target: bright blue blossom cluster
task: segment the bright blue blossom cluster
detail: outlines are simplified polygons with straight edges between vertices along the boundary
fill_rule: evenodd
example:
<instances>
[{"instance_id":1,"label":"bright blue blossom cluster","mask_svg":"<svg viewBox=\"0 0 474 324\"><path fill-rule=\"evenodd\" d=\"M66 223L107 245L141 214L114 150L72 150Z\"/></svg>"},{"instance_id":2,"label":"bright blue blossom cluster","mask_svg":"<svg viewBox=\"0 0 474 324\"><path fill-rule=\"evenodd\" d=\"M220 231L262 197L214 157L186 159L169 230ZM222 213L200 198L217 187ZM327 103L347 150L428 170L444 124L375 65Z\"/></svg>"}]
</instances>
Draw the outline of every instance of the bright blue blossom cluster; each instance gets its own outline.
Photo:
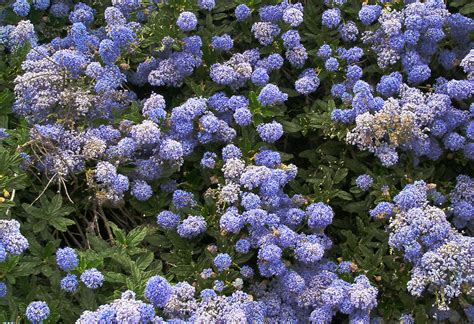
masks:
<instances>
[{"instance_id":1,"label":"bright blue blossom cluster","mask_svg":"<svg viewBox=\"0 0 474 324\"><path fill-rule=\"evenodd\" d=\"M232 283L236 291L227 296L216 294L224 288L223 281L215 280L213 289L205 289L200 292L200 298L196 298L196 288L184 281L172 286L163 278L158 276L150 278L145 289L145 296L156 307L162 310L162 317L156 316L152 306L136 300L133 293L129 291L122 294L122 298L116 300L110 304L104 305L94 312L85 311L77 323L97 323L101 320L129 320L136 319L144 323L163 323L167 317L176 321L197 322L207 322L224 321L228 322L263 321L302 321L329 322L338 311L349 316L352 321L368 321L370 310L376 306L377 290L370 285L366 276L360 275L355 278L353 284L337 278L341 267L324 259L318 266L310 267L302 265L292 269L284 275L266 284L255 284L250 288L252 295L242 292L242 281L237 279ZM227 259L221 253L217 259Z\"/></svg>"},{"instance_id":2,"label":"bright blue blossom cluster","mask_svg":"<svg viewBox=\"0 0 474 324\"><path fill-rule=\"evenodd\" d=\"M364 34L363 39L378 56L378 65L383 68L401 62L409 84L418 84L427 80L431 75L429 64L435 53L440 52L439 61L445 69L453 68L456 60L462 60L470 48L469 32L474 28L472 20L459 14L450 14L446 8L445 3L441 1L430 1L426 2L416 2L408 4L401 11L393 10L381 10L380 6L363 6L359 16L361 20L368 25L378 20L380 27L374 31L370 31ZM449 37L453 40L454 49L443 49L441 41Z\"/></svg>"},{"instance_id":3,"label":"bright blue blossom cluster","mask_svg":"<svg viewBox=\"0 0 474 324\"><path fill-rule=\"evenodd\" d=\"M5 262L9 254L14 255L19 255L25 251L29 246L27 239L21 234L20 229L20 223L15 220L0 220L0 263ZM6 296L8 291L6 283L0 280L0 299Z\"/></svg>"},{"instance_id":4,"label":"bright blue blossom cluster","mask_svg":"<svg viewBox=\"0 0 474 324\"><path fill-rule=\"evenodd\" d=\"M308 95L316 91L320 84L320 81L315 72L313 69L306 69L299 75L297 80L295 82L295 90L299 93L304 95Z\"/></svg>"},{"instance_id":5,"label":"bright blue blossom cluster","mask_svg":"<svg viewBox=\"0 0 474 324\"><path fill-rule=\"evenodd\" d=\"M6 285L3 281L0 281L0 298L4 298L7 294L8 293L8 289Z\"/></svg>"},{"instance_id":6,"label":"bright blue blossom cluster","mask_svg":"<svg viewBox=\"0 0 474 324\"><path fill-rule=\"evenodd\" d=\"M154 191L148 182L159 179L165 167L177 168L182 164L183 158L191 154L198 143L229 142L235 137L235 132L223 118L222 114L227 110L220 106L212 109L203 98L192 98L166 114L166 101L161 95L153 94L141 103L144 120L137 124L124 120L118 127L104 126L72 129L67 125L45 118L54 113L58 120L70 120L63 114L67 110L76 120L76 125L99 118L112 119L114 112L124 110L135 98L135 94L130 91L118 89L127 78L118 61L121 51L126 51L135 40L135 31L139 26L134 22L127 23L124 14L115 7L108 7L105 11L108 32L104 34L90 28L82 22L74 22L69 34L64 39L56 38L49 44L39 46L31 50L23 64L25 73L17 78L15 90L17 98L14 110L27 118L33 123L31 134L32 140L50 144L51 149L43 150L37 163L38 168L59 179L84 169L86 164L93 161L96 165L94 176L98 190L97 197L100 201L120 202L128 190L138 201L146 201L152 197ZM127 74L132 82L142 84L148 79L152 85L179 85L184 77L192 73L193 69L201 58L201 40L199 36L190 36L183 39L183 51L158 60L153 58L139 65L136 72ZM229 110L236 110L235 117L241 125L249 123L252 116L238 96L230 99ZM94 87L88 90L64 83L64 76L70 76L73 82L85 77L90 79ZM134 169L126 175L119 173L118 168L124 164ZM179 74L164 72L170 64L179 69ZM156 83L158 78L168 77L172 78ZM194 124L198 121L201 126L201 131ZM170 126L163 130L165 124Z\"/></svg>"},{"instance_id":7,"label":"bright blue blossom cluster","mask_svg":"<svg viewBox=\"0 0 474 324\"><path fill-rule=\"evenodd\" d=\"M34 301L29 304L26 309L26 315L27 319L33 323L38 324L42 323L43 321L44 320L48 318L50 314L50 310L46 302L42 301Z\"/></svg>"},{"instance_id":8,"label":"bright blue blossom cluster","mask_svg":"<svg viewBox=\"0 0 474 324\"><path fill-rule=\"evenodd\" d=\"M66 246L65 248L61 248L56 251L56 262L58 267L62 270L68 272L66 276L61 279L60 284L60 288L65 291L69 293L73 293L77 290L79 283L78 279L76 275L72 273L78 267L79 263L79 259L75 250ZM104 279L103 273L94 268L85 270L80 276L80 279L88 289L96 289L102 286Z\"/></svg>"},{"instance_id":9,"label":"bright blue blossom cluster","mask_svg":"<svg viewBox=\"0 0 474 324\"><path fill-rule=\"evenodd\" d=\"M332 119L338 122L357 125L347 135L347 142L375 154L384 166L391 166L398 162L400 151L412 152L416 157L425 156L432 160L438 159L444 151L453 152L462 151L467 159L473 160L474 145L469 129L472 118L472 108L468 111L464 108L474 94L474 89L469 39L469 32L474 29L473 20L458 14L450 14L442 1L429 1L424 3L418 2L407 4L401 11L393 10L382 10L381 5L363 5L359 13L359 18L363 25L379 24L376 30L372 26L362 34L362 40L378 55L378 64L386 74L382 76L375 89L361 79L363 71L356 65L347 66L344 82L334 84L331 92L334 97L339 98L347 109L335 109L332 113ZM451 70L459 64L467 75L466 80L440 78L436 79L432 91L425 92L412 86L427 82L431 75L430 64L439 63L445 70ZM337 60L332 56L334 51L329 45L323 45L318 52L318 56L325 61L326 71L335 71L338 67ZM336 51L340 59L357 54L352 63L357 62L363 54L362 49L346 49L339 47ZM323 24L337 26L339 9L328 9L323 17ZM402 62L403 73L389 70L396 62ZM451 49L441 48L441 40L450 40L453 44ZM349 36L341 34L341 39ZM440 62L434 62L437 56Z\"/></svg>"},{"instance_id":10,"label":"bright blue blossom cluster","mask_svg":"<svg viewBox=\"0 0 474 324\"><path fill-rule=\"evenodd\" d=\"M362 175L361 174L358 178L357 176L356 183L357 187L364 191L368 191L372 185L373 183L373 179L370 175L366 174Z\"/></svg>"},{"instance_id":11,"label":"bright blue blossom cluster","mask_svg":"<svg viewBox=\"0 0 474 324\"><path fill-rule=\"evenodd\" d=\"M22 20L16 26L10 25L0 26L0 44L5 46L7 49L14 50L21 47L26 44L28 44L33 47L37 45L38 39L36 34L34 28L33 24L28 20Z\"/></svg>"},{"instance_id":12,"label":"bright blue blossom cluster","mask_svg":"<svg viewBox=\"0 0 474 324\"><path fill-rule=\"evenodd\" d=\"M101 272L94 268L93 268L85 270L81 275L80 278L86 287L92 289L96 289L102 286L104 279L104 277Z\"/></svg>"},{"instance_id":13,"label":"bright blue blossom cluster","mask_svg":"<svg viewBox=\"0 0 474 324\"><path fill-rule=\"evenodd\" d=\"M170 298L172 293L172 289L166 279L160 276L154 276L148 280L145 290L144 295L154 306L160 308L164 307Z\"/></svg>"},{"instance_id":14,"label":"bright blue blossom cluster","mask_svg":"<svg viewBox=\"0 0 474 324\"><path fill-rule=\"evenodd\" d=\"M434 191L433 186L427 184L423 181L418 181L408 185L393 199L394 205L390 205L394 211L390 221L390 231L389 244L404 254L405 259L413 264L410 280L407 287L413 296L421 296L425 290L435 294L437 306L441 310L447 310L452 299L464 294L471 295L474 282L474 266L472 256L472 251L474 247L474 241L472 237L463 235L456 230L450 223L445 212L438 207L433 206L428 202ZM469 181L473 180L466 176L459 176L458 181L458 190ZM459 192L453 191L454 203L458 202ZM467 194L472 200L472 186L469 186Z\"/></svg>"},{"instance_id":15,"label":"bright blue blossom cluster","mask_svg":"<svg viewBox=\"0 0 474 324\"><path fill-rule=\"evenodd\" d=\"M352 108L348 110L335 110L332 118L349 124L355 119L356 126L347 134L347 142L356 145L359 149L374 152L384 166L391 166L398 162L399 157L398 150L408 151L418 157L425 156L432 160L438 160L443 153L443 149L454 152L463 151L465 157L473 160L473 144L467 137L466 130L472 113L455 107L447 94L443 93L424 93L420 90L403 84L399 84L399 98L390 98L384 101L381 97L374 97L370 88L367 88L368 84L360 80L354 87L361 86L357 91L352 101Z\"/></svg>"},{"instance_id":16,"label":"bright blue blossom cluster","mask_svg":"<svg viewBox=\"0 0 474 324\"><path fill-rule=\"evenodd\" d=\"M68 17L73 22L81 22L89 24L93 21L95 12L93 9L81 2L75 3L69 1L57 0L59 1L41 0L32 0L31 3L27 0L17 0L11 4L12 9L15 14L21 17L26 17L32 12L31 7L33 7L35 11L46 11L49 7L49 15L55 18L63 19ZM126 14L130 10L138 9L137 5L133 6L133 2L132 0L129 7L125 6L121 6L117 2L117 6ZM134 1L138 4L140 2Z\"/></svg>"},{"instance_id":17,"label":"bright blue blossom cluster","mask_svg":"<svg viewBox=\"0 0 474 324\"><path fill-rule=\"evenodd\" d=\"M450 194L450 197L452 212L454 216L453 223L458 228L463 228L474 229L474 179L466 175L459 175L456 180L457 180L456 184L453 190Z\"/></svg>"},{"instance_id":18,"label":"bright blue blossom cluster","mask_svg":"<svg viewBox=\"0 0 474 324\"><path fill-rule=\"evenodd\" d=\"M249 79L257 86L263 86L267 84L269 80L269 75L271 71L280 69L284 62L282 55L275 53L264 58L260 58L260 50L256 48L244 52L234 54L230 59L223 63L217 63L212 65L210 75L212 80L219 84L229 86L234 89L238 89L244 86ZM251 30L254 36L262 46L268 46L278 39L277 37L286 26L295 27L299 26L302 21L303 13L303 7L299 4L293 4L283 1L281 4L272 6L263 6L259 11L261 21L254 23ZM300 37L297 30L291 29L281 35L284 45L286 49L285 56L290 64L297 67L302 67L306 61L308 56L306 50L300 43ZM262 89L261 98L262 105L270 105L276 103L281 103L287 99L286 94L280 92L273 84L272 87ZM233 44L223 36L214 36L212 44L214 48L227 50L231 48ZM247 12L244 5L236 7L236 16L243 20ZM277 96L271 101L271 94Z\"/></svg>"},{"instance_id":19,"label":"bright blue blossom cluster","mask_svg":"<svg viewBox=\"0 0 474 324\"><path fill-rule=\"evenodd\" d=\"M179 87L183 84L184 78L191 75L195 69L201 65L202 61L202 41L200 37L196 35L186 36L181 40L183 44L181 51L176 52L172 51L172 46L176 41L171 38L162 40L163 50L160 59L152 58L138 65L137 71L132 74L132 82L140 85L147 81L154 86L170 86ZM224 41L219 38L220 42L215 46L221 46L225 47L217 49L224 49L232 46Z\"/></svg>"},{"instance_id":20,"label":"bright blue blossom cluster","mask_svg":"<svg viewBox=\"0 0 474 324\"><path fill-rule=\"evenodd\" d=\"M26 250L29 246L27 239L21 234L20 229L20 223L15 220L0 220L0 262L4 262L6 258L8 253L12 255L19 255Z\"/></svg>"},{"instance_id":21,"label":"bright blue blossom cluster","mask_svg":"<svg viewBox=\"0 0 474 324\"><path fill-rule=\"evenodd\" d=\"M121 296L121 298L115 300L109 304L100 306L96 311L85 311L76 322L77 324L102 323L151 323L149 322L158 323L155 319L155 311L152 305L143 302L135 299L135 293L131 291L125 291Z\"/></svg>"}]
</instances>

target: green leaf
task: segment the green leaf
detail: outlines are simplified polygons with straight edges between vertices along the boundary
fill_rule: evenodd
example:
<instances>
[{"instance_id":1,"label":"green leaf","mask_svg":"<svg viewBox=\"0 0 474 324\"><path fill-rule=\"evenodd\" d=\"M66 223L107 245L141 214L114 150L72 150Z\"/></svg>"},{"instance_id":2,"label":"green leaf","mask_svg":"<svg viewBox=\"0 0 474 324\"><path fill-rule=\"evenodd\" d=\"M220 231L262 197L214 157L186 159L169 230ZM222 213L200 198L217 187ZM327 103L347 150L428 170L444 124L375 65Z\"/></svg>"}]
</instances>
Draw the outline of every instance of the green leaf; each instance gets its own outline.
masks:
<instances>
[{"instance_id":1,"label":"green leaf","mask_svg":"<svg viewBox=\"0 0 474 324\"><path fill-rule=\"evenodd\" d=\"M468 16L474 13L474 3L470 3L461 8L460 13L464 15Z\"/></svg>"},{"instance_id":2,"label":"green leaf","mask_svg":"<svg viewBox=\"0 0 474 324\"><path fill-rule=\"evenodd\" d=\"M120 273L110 272L110 271L104 273L105 281L115 283L123 283L123 285L126 281L126 277L124 274Z\"/></svg>"},{"instance_id":3,"label":"green leaf","mask_svg":"<svg viewBox=\"0 0 474 324\"><path fill-rule=\"evenodd\" d=\"M302 127L298 124L294 122L282 120L279 122L283 125L285 133L295 133L301 131Z\"/></svg>"},{"instance_id":4,"label":"green leaf","mask_svg":"<svg viewBox=\"0 0 474 324\"><path fill-rule=\"evenodd\" d=\"M341 168L337 170L333 178L333 183L336 184L340 182L345 179L348 173L348 169L346 168Z\"/></svg>"},{"instance_id":5,"label":"green leaf","mask_svg":"<svg viewBox=\"0 0 474 324\"><path fill-rule=\"evenodd\" d=\"M335 196L344 200L350 201L354 199L353 198L351 194L345 191L339 190L337 192L336 190Z\"/></svg>"},{"instance_id":6,"label":"green leaf","mask_svg":"<svg viewBox=\"0 0 474 324\"><path fill-rule=\"evenodd\" d=\"M146 237L146 241L151 244L157 247L164 248L168 248L172 247L172 244L170 240L164 235L154 234L155 235L150 235Z\"/></svg>"},{"instance_id":7,"label":"green leaf","mask_svg":"<svg viewBox=\"0 0 474 324\"><path fill-rule=\"evenodd\" d=\"M34 224L33 231L38 232L42 231L46 226L51 225L56 229L65 232L68 226L75 224L74 221L65 217L75 211L75 208L71 206L63 206L62 195L55 195L50 201L44 194L40 199L41 207L37 207L26 204L21 204L26 213L33 217L28 220Z\"/></svg>"},{"instance_id":8,"label":"green leaf","mask_svg":"<svg viewBox=\"0 0 474 324\"><path fill-rule=\"evenodd\" d=\"M120 229L117 225L111 222L109 222L110 227L111 227L116 240L121 244L124 245L126 245L127 241L126 239L126 235L124 231Z\"/></svg>"},{"instance_id":9,"label":"green leaf","mask_svg":"<svg viewBox=\"0 0 474 324\"><path fill-rule=\"evenodd\" d=\"M50 220L50 224L55 228L60 231L65 232L67 231L67 227L71 225L74 225L75 223L74 221L63 217L58 217Z\"/></svg>"},{"instance_id":10,"label":"green leaf","mask_svg":"<svg viewBox=\"0 0 474 324\"><path fill-rule=\"evenodd\" d=\"M154 254L151 252L150 252L137 258L136 262L135 262L137 266L140 270L144 270L153 262L154 258Z\"/></svg>"},{"instance_id":11,"label":"green leaf","mask_svg":"<svg viewBox=\"0 0 474 324\"><path fill-rule=\"evenodd\" d=\"M127 245L134 247L138 245L144 240L148 233L150 229L147 227L137 227L130 231L126 239Z\"/></svg>"}]
</instances>

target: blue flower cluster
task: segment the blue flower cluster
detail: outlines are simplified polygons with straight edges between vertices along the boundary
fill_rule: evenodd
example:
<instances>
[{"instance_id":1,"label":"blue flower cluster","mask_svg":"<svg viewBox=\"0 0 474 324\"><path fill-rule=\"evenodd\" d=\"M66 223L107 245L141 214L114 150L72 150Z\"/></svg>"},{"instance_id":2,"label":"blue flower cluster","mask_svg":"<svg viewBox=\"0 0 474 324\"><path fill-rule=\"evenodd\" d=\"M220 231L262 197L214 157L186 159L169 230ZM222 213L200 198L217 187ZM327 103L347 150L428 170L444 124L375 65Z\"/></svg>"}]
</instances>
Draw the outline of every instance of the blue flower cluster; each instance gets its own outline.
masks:
<instances>
[{"instance_id":1,"label":"blue flower cluster","mask_svg":"<svg viewBox=\"0 0 474 324\"><path fill-rule=\"evenodd\" d=\"M43 321L44 320L48 318L50 314L50 310L46 302L42 301L34 301L29 304L26 309L26 315L27 319L33 323L42 323Z\"/></svg>"},{"instance_id":2,"label":"blue flower cluster","mask_svg":"<svg viewBox=\"0 0 474 324\"><path fill-rule=\"evenodd\" d=\"M364 191L368 191L369 190L373 183L373 179L370 175L366 174L365 174L358 176L356 179L356 183L357 187Z\"/></svg>"},{"instance_id":3,"label":"blue flower cluster","mask_svg":"<svg viewBox=\"0 0 474 324\"><path fill-rule=\"evenodd\" d=\"M86 311L82 313L80 317L76 322L77 324L100 323L151 323L149 322L158 323L155 319L155 311L152 305L143 302L135 299L135 293L131 291L126 291L122 293L121 298L115 300L109 304L100 306L96 311Z\"/></svg>"},{"instance_id":4,"label":"blue flower cluster","mask_svg":"<svg viewBox=\"0 0 474 324\"><path fill-rule=\"evenodd\" d=\"M159 59L153 57L149 60L139 64L136 71L132 75L131 81L139 85L147 81L154 86L168 86L179 87L183 84L184 78L191 75L195 69L202 64L202 50L201 52L202 42L200 36L194 35L184 37L181 41L183 45L181 51L173 51L172 46L176 41L170 37L162 40L163 49ZM225 41L221 40L219 44L216 44L224 47L218 49L225 49L232 46L228 44L221 44ZM178 17L178 22L180 21Z\"/></svg>"},{"instance_id":5,"label":"blue flower cluster","mask_svg":"<svg viewBox=\"0 0 474 324\"><path fill-rule=\"evenodd\" d=\"M432 185L428 185L423 181L417 181L412 184L407 185L393 200L394 213L390 220L390 229L389 245L402 252L405 259L413 264L410 280L406 286L413 296L421 296L425 290L435 294L437 307L441 310L448 310L450 301L454 298L465 294L469 295L474 283L474 266L472 256L472 251L474 247L474 239L458 232L450 223L445 212L441 208L433 206L429 203L429 199L434 189ZM458 190L470 180L471 185L468 189L467 196L471 195L472 200L472 179L461 175L458 179ZM462 199L459 193L453 190L454 204L459 203L458 197Z\"/></svg>"},{"instance_id":6,"label":"blue flower cluster","mask_svg":"<svg viewBox=\"0 0 474 324\"><path fill-rule=\"evenodd\" d=\"M29 246L27 239L21 234L20 229L20 223L15 220L0 220L0 263L5 262L9 254L14 255L19 255L25 251ZM7 286L4 281L0 281L0 298L4 298L7 294L8 291Z\"/></svg>"},{"instance_id":7,"label":"blue flower cluster","mask_svg":"<svg viewBox=\"0 0 474 324\"><path fill-rule=\"evenodd\" d=\"M454 217L452 221L454 225L458 228L463 228L474 229L474 179L466 175L459 175L456 180L456 184L454 188L449 195L450 197L452 213Z\"/></svg>"},{"instance_id":8,"label":"blue flower cluster","mask_svg":"<svg viewBox=\"0 0 474 324\"><path fill-rule=\"evenodd\" d=\"M472 117L472 112L456 108L447 94L435 92L431 93L424 93L420 90L404 84L399 84L398 89L399 98L389 98L385 101L380 97L375 97L367 83L359 80L354 87L355 95L352 101L352 108L347 110L333 110L333 119L347 123L355 122L355 127L347 135L346 142L356 145L359 149L373 152L379 159L384 166L391 166L397 163L399 158L398 150L407 151L418 157L425 156L431 160L438 160L445 150L453 152L462 151L465 157L472 160L474 144L468 137L467 128Z\"/></svg>"},{"instance_id":9,"label":"blue flower cluster","mask_svg":"<svg viewBox=\"0 0 474 324\"><path fill-rule=\"evenodd\" d=\"M359 14L361 21L367 25L372 24L377 21L381 26L374 31L369 31L363 35L363 40L377 55L377 62L380 67L385 68L399 62L401 62L409 84L418 84L427 80L431 75L430 63L436 53L440 53L439 58L440 64L447 69L452 69L456 61L464 58L470 48L470 41L469 34L474 28L473 20L458 14L450 14L443 1L429 1L427 2L416 2L407 4L402 10L385 10L381 11L381 7L377 5L371 6L363 6ZM449 37L453 42L453 47L449 49L444 49L441 42Z\"/></svg>"},{"instance_id":10,"label":"blue flower cluster","mask_svg":"<svg viewBox=\"0 0 474 324\"><path fill-rule=\"evenodd\" d=\"M229 86L233 89L240 89L249 80L257 86L265 86L269 81L269 76L272 71L280 69L284 63L283 57L279 53L274 53L264 58L260 58L260 51L257 47L241 53L236 53L228 60L223 63L216 63L211 66L210 76L213 81L221 85ZM252 26L251 30L254 36L262 46L269 46L276 40L283 28L292 27L298 27L302 21L303 11L301 4L289 4L286 0L277 5L269 6L263 6L259 11L261 21L255 22ZM308 57L306 50L300 42L300 35L296 29L289 29L280 36L286 50L285 56L289 63L296 67L303 67ZM263 106L270 105L276 103L281 103L287 99L286 94L280 92L275 85L263 88L259 99ZM227 35L213 37L212 46L217 49L230 50L234 44ZM242 20L247 17L245 5L236 7L236 16Z\"/></svg>"},{"instance_id":11,"label":"blue flower cluster","mask_svg":"<svg viewBox=\"0 0 474 324\"><path fill-rule=\"evenodd\" d=\"M155 316L155 312L151 305L135 300L133 291L124 292L121 297L110 304L100 306L96 312L85 311L77 323L97 323L101 320L136 320L141 323L162 323L169 319L191 323L224 321L229 322L267 321L271 322L286 321L297 322L301 321L330 322L336 312L346 313L353 322L368 322L370 312L377 304L377 291L369 282L365 275L356 276L352 284L337 277L341 266L323 259L317 266L298 265L289 270L285 275L266 283L252 285L250 289L252 295L243 292L241 280L236 279L232 284L236 290L228 296L218 294L224 287L224 283L218 279L214 283L214 289L203 289L197 299L195 287L186 282L180 282L172 286L162 277L156 276L149 279L145 291L145 297L156 307L162 310L162 316ZM219 259L226 259L225 255L219 255Z\"/></svg>"},{"instance_id":12,"label":"blue flower cluster","mask_svg":"<svg viewBox=\"0 0 474 324\"><path fill-rule=\"evenodd\" d=\"M29 246L27 239L21 234L20 229L20 223L15 220L0 220L0 262L4 262L7 257L7 253L14 255L19 255L25 251Z\"/></svg>"},{"instance_id":13,"label":"blue flower cluster","mask_svg":"<svg viewBox=\"0 0 474 324\"><path fill-rule=\"evenodd\" d=\"M159 179L166 168L178 168L183 162L183 158L190 155L198 144L231 142L237 133L230 125L229 114L234 114L234 119L241 125L248 125L252 118L246 99L240 96L228 97L228 105L222 106L225 94L219 93L207 100L203 98L192 98L166 113L166 102L161 95L155 93L141 102L143 120L138 124L124 119L116 128L110 125L95 127L88 126L93 121L99 119L112 119L117 111L122 111L133 102L137 102L133 91L119 89L128 76L133 83L142 84L148 80L156 80L154 76L165 77L172 74L162 71L163 66L179 62L180 66L200 61L202 44L199 36L190 36L183 39L183 52L171 54L167 59L154 59L139 64L136 72L124 72L119 57L121 52L127 51L135 41L135 31L139 26L134 22L127 23L126 16L116 7L107 7L104 14L107 25L107 34L92 29L82 22L74 22L69 34L63 38L56 38L49 44L38 46L31 50L23 64L24 74L17 77L15 89L16 99L14 110L32 123L31 138L39 143L37 167L58 180L85 169L87 162L95 164L94 176L97 200L104 202L119 203L127 192L140 201L147 201L154 195L150 182ZM179 79L162 84L178 86L193 70L184 67L179 74ZM93 87L89 89L79 86L82 78L89 78ZM126 174L119 173L120 166L126 166L130 171ZM77 82L77 86L71 86L70 82Z\"/></svg>"},{"instance_id":14,"label":"blue flower cluster","mask_svg":"<svg viewBox=\"0 0 474 324\"><path fill-rule=\"evenodd\" d=\"M37 45L38 41L38 38L35 32L33 24L28 20L21 20L16 26L10 25L6 25L0 26L0 45L4 45L8 49L14 51L19 48L26 44L28 44L33 47Z\"/></svg>"},{"instance_id":15,"label":"blue flower cluster","mask_svg":"<svg viewBox=\"0 0 474 324\"><path fill-rule=\"evenodd\" d=\"M56 261L58 268L69 273L61 279L60 284L60 288L65 291L69 293L73 293L77 290L79 283L77 276L71 272L77 269L79 265L79 259L75 250L69 247L64 247L66 248L61 248L56 251ZM102 273L94 268L84 270L80 276L80 279L84 284L87 288L93 289L97 289L103 285L104 277Z\"/></svg>"},{"instance_id":16,"label":"blue flower cluster","mask_svg":"<svg viewBox=\"0 0 474 324\"><path fill-rule=\"evenodd\" d=\"M58 0L59 1L41 0L34 0L30 2L26 0L16 0L11 7L15 14L21 17L27 17L31 12L31 7L33 7L35 11L45 11L49 9L47 14L55 18L62 19L69 17L70 20L76 22L80 21L89 24L94 20L95 9L94 10L82 2L74 3L70 1ZM130 1L129 6L121 6L118 4L116 5L126 14L133 10L138 9L139 1Z\"/></svg>"},{"instance_id":17,"label":"blue flower cluster","mask_svg":"<svg viewBox=\"0 0 474 324\"><path fill-rule=\"evenodd\" d=\"M410 152L417 157L423 156L436 161L445 151L452 152L462 151L468 160L474 159L474 145L470 128L474 108L466 109L474 93L472 57L470 51L469 32L474 30L473 20L458 14L450 14L442 0L406 4L401 10L382 10L381 5L363 5L359 13L359 18L366 31L360 34L363 43L370 46L370 51L354 47L347 49L340 47L335 50L325 43L316 54L325 62L325 69L330 72L340 69L335 53L340 60L351 56L357 62L362 55L376 53L379 67L383 69L383 73L375 89L362 79L362 70L355 64L347 66L343 82L335 83L330 91L332 95L341 100L342 108L334 109L331 116L334 121L345 124L356 124L347 135L347 142L375 154L384 166L392 166L398 162L400 151ZM467 79L446 79L442 77L437 78L429 92L413 86L428 82L432 76L431 67L437 63L447 70L452 70L458 66L463 68ZM326 10L323 19L323 25L337 27L341 20L339 7ZM451 48L443 48L442 44L449 40L452 44ZM402 63L403 71L395 70L397 61ZM348 37L346 30L346 35L339 35L343 40ZM354 30L354 41L359 36ZM336 80L341 76L335 75Z\"/></svg>"},{"instance_id":18,"label":"blue flower cluster","mask_svg":"<svg viewBox=\"0 0 474 324\"><path fill-rule=\"evenodd\" d=\"M217 295L215 291L211 289L205 289L201 291L200 298L196 298L196 292L194 287L185 282L181 282L172 287L172 292L168 302L163 308L163 317L157 318L158 322L165 322L165 318L175 319L178 321L184 321L192 323L209 322L244 322L256 320L265 318L262 309L262 303L253 300L252 296L239 290L227 296L223 295Z\"/></svg>"}]
</instances>

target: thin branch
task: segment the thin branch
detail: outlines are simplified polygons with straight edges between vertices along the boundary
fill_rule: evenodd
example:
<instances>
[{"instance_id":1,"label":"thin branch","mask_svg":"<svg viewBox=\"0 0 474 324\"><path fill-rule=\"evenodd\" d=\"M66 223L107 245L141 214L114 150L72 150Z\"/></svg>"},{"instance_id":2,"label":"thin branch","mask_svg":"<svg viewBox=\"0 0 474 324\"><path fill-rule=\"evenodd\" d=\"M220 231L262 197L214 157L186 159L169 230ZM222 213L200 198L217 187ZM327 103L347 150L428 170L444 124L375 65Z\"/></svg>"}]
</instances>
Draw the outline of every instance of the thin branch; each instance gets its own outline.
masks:
<instances>
[{"instance_id":1,"label":"thin branch","mask_svg":"<svg viewBox=\"0 0 474 324\"><path fill-rule=\"evenodd\" d=\"M56 174L54 174L49 181L45 187L39 195L30 205L31 206L45 193L52 181L56 176Z\"/></svg>"},{"instance_id":2,"label":"thin branch","mask_svg":"<svg viewBox=\"0 0 474 324\"><path fill-rule=\"evenodd\" d=\"M99 214L103 221L107 232L111 243L115 242L114 241L113 235L104 212L101 206L99 204L98 206L99 210Z\"/></svg>"}]
</instances>

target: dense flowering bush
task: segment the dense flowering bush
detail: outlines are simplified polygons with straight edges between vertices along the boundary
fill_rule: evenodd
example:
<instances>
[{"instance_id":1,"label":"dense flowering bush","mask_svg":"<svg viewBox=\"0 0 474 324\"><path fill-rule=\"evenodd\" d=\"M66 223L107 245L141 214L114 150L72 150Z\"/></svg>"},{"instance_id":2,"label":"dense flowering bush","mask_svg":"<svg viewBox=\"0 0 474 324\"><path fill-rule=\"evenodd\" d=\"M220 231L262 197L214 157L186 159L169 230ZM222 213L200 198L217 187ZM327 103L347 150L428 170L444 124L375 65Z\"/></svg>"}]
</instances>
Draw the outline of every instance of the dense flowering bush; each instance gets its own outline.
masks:
<instances>
[{"instance_id":1,"label":"dense flowering bush","mask_svg":"<svg viewBox=\"0 0 474 324\"><path fill-rule=\"evenodd\" d=\"M474 151L474 67L472 6L464 0L446 4L441 0L415 1L244 1L184 0L166 1L114 0L110 2L17 0L1 6L0 15L1 86L0 99L0 253L0 320L7 321L99 323L195 323L296 322L405 323L437 321L460 322L474 320L473 283Z\"/></svg>"}]
</instances>

